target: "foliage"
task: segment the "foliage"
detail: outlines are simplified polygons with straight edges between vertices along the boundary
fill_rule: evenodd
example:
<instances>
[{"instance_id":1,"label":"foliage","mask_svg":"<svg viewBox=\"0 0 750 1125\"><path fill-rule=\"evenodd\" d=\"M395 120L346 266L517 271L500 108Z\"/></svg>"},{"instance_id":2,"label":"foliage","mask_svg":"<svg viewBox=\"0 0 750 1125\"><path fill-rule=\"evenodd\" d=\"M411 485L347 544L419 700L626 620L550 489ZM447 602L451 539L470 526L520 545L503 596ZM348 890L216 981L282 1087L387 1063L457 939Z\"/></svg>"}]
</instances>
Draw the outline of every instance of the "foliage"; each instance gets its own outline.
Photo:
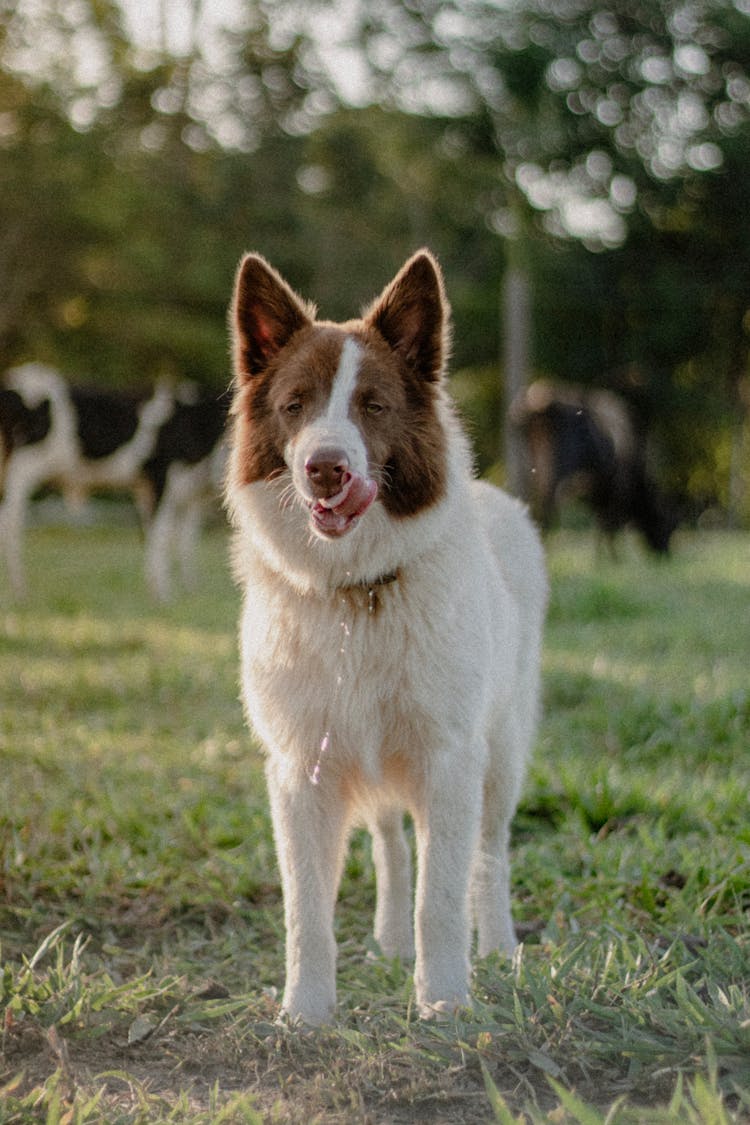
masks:
<instances>
[{"instance_id":1,"label":"foliage","mask_svg":"<svg viewBox=\"0 0 750 1125\"><path fill-rule=\"evenodd\" d=\"M404 965L367 958L374 893L372 863L365 837L354 836L338 908L340 1017L334 1028L312 1034L274 1024L282 967L283 919L261 765L244 729L236 688L236 595L228 576L225 535L217 531L203 544L199 592L158 611L147 602L141 574L142 548L132 527L84 529L36 528L30 532L31 601L15 608L0 590L0 754L0 1012L0 1120L6 1122L139 1123L442 1121L671 1123L740 1122L750 1113L748 950L747 742L749 731L746 535L682 535L670 562L655 563L626 538L620 564L598 558L592 540L558 533L549 543L552 594L545 652L545 716L514 834L514 901L524 946L511 963L492 957L476 962L473 1009L451 1024L423 1025L411 1008L412 981Z\"/></svg>"},{"instance_id":2,"label":"foliage","mask_svg":"<svg viewBox=\"0 0 750 1125\"><path fill-rule=\"evenodd\" d=\"M536 291L535 328L536 364L544 370L577 381L606 382L630 397L643 426L657 434L667 466L666 481L700 504L721 496L737 517L747 516L750 442L747 310L750 305L750 251L747 192L750 125L750 21L746 4L730 0L693 4L625 2L604 7L596 0L530 0L507 6L481 0L436 5L430 0L359 7L375 95L412 113L430 114L449 101L468 155L479 140L484 161L494 156L496 190L486 196L488 225L512 239L522 239ZM541 231L553 236L553 245L575 238L580 245L564 254L552 252ZM581 252L581 246L610 252L594 262Z\"/></svg>"},{"instance_id":3,"label":"foliage","mask_svg":"<svg viewBox=\"0 0 750 1125\"><path fill-rule=\"evenodd\" d=\"M209 6L187 0L188 36L178 45L164 32L147 47L134 43L123 8L114 0L0 2L0 367L35 357L55 363L78 378L141 384L163 373L219 386L227 382L226 309L236 262L246 247L261 250L330 317L350 316L418 245L428 243L441 255L456 316L456 366L474 370L483 395L484 369L496 368L492 423L503 407L498 304L507 255L521 257L533 279L534 373L617 388L626 395L657 451L657 474L697 512L714 505L745 521L750 510L748 327L750 300L750 216L745 186L750 172L750 21L744 0L602 4L591 0L530 0L505 6L490 0L385 0L377 4L302 4L297 0L241 4L233 24L218 28L206 20ZM355 108L344 104L338 74L354 61L363 74ZM483 449L498 445L490 431L482 435Z\"/></svg>"}]
</instances>

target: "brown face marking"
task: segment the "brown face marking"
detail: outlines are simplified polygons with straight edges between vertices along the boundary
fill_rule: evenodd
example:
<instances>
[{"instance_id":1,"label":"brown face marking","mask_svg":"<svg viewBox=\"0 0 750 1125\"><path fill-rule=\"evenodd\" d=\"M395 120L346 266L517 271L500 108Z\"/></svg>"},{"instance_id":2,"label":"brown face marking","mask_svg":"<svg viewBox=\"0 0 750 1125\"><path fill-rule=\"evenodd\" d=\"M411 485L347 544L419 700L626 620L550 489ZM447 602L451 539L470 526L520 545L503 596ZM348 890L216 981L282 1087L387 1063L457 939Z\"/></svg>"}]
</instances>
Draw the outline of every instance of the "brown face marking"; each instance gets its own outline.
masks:
<instances>
[{"instance_id":1,"label":"brown face marking","mask_svg":"<svg viewBox=\"0 0 750 1125\"><path fill-rule=\"evenodd\" d=\"M436 410L436 385L415 375L401 356L388 347L379 335L366 329L360 337L364 347L354 405L357 412L356 420L365 435L371 463L381 484L380 498L389 514L400 518L411 515L439 501L445 488L445 435ZM371 412L374 403L383 407L380 412Z\"/></svg>"}]
</instances>

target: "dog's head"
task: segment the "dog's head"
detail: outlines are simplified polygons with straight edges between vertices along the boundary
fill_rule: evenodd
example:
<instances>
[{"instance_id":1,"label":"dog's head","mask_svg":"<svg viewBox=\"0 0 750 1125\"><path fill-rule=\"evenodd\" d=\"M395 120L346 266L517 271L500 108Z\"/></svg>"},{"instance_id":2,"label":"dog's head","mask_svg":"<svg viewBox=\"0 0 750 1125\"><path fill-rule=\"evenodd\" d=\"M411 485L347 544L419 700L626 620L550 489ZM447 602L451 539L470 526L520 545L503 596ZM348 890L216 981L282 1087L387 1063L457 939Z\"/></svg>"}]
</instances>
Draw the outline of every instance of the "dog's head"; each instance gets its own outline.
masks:
<instances>
[{"instance_id":1,"label":"dog's head","mask_svg":"<svg viewBox=\"0 0 750 1125\"><path fill-rule=\"evenodd\" d=\"M445 487L445 436L438 409L448 338L448 310L439 266L426 250L413 256L360 319L341 324L316 321L314 309L299 298L262 256L248 254L238 270L231 314L236 385L233 469L229 488L265 482L281 484L285 499L298 500L313 533L324 540L347 537L376 502L396 519L414 515L439 501Z\"/></svg>"}]
</instances>

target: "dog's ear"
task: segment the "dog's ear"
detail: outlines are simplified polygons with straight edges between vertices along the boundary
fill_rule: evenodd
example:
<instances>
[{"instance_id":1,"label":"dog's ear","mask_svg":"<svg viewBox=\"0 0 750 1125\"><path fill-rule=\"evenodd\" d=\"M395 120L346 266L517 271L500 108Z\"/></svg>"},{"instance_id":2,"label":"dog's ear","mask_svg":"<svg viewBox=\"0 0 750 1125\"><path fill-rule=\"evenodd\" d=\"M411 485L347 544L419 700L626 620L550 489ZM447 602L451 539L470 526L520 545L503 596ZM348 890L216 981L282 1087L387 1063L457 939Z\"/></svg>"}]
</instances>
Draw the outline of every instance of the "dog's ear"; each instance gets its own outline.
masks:
<instances>
[{"instance_id":1,"label":"dog's ear","mask_svg":"<svg viewBox=\"0 0 750 1125\"><path fill-rule=\"evenodd\" d=\"M241 262L236 277L231 316L231 326L234 345L235 373L239 379L247 379L264 370L272 359L297 331L311 323L315 315L314 309L299 298L283 279L261 255L248 253Z\"/></svg>"},{"instance_id":2,"label":"dog's ear","mask_svg":"<svg viewBox=\"0 0 750 1125\"><path fill-rule=\"evenodd\" d=\"M379 332L389 344L420 377L428 381L440 380L447 357L449 342L449 308L445 295L441 270L435 258L426 250L421 250L410 259L364 315L365 324Z\"/></svg>"}]
</instances>

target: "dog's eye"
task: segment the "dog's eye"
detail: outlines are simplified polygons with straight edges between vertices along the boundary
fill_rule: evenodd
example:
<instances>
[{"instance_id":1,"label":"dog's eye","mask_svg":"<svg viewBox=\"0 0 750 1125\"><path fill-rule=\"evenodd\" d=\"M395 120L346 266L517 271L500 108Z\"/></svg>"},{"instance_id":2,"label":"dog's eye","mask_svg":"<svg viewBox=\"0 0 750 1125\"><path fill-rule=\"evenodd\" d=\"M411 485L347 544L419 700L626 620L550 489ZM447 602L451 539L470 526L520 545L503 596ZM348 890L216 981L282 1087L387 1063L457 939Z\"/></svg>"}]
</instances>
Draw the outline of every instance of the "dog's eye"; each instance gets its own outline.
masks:
<instances>
[{"instance_id":1,"label":"dog's eye","mask_svg":"<svg viewBox=\"0 0 750 1125\"><path fill-rule=\"evenodd\" d=\"M367 414L372 416L381 414L384 410L384 406L376 400L368 400L365 404L365 411Z\"/></svg>"},{"instance_id":2,"label":"dog's eye","mask_svg":"<svg viewBox=\"0 0 750 1125\"><path fill-rule=\"evenodd\" d=\"M288 415L299 415L303 409L303 404L301 400L297 399L293 399L285 405L284 410Z\"/></svg>"}]
</instances>

